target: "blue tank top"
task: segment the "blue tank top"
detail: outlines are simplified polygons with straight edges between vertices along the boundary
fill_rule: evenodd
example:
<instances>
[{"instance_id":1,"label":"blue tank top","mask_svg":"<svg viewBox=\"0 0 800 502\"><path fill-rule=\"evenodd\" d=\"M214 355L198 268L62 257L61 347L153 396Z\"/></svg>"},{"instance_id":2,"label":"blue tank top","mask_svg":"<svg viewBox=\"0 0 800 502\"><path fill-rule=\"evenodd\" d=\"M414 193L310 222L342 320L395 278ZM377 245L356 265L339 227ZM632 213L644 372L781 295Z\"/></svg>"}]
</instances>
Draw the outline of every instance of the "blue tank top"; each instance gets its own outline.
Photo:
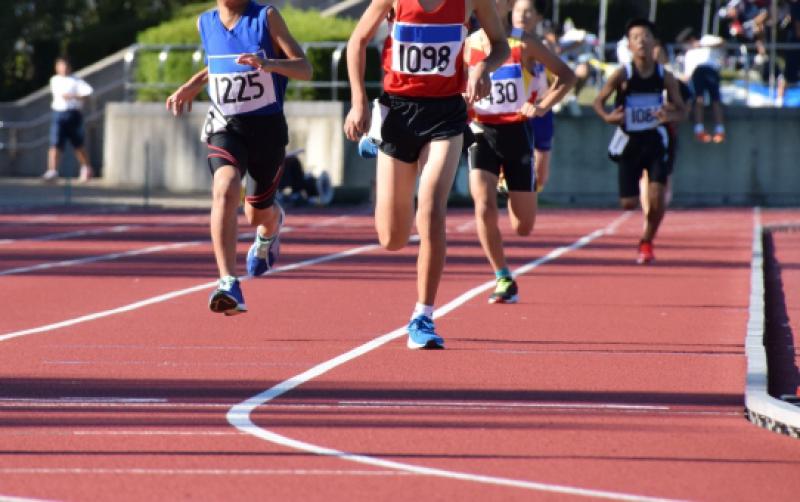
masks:
<instances>
[{"instance_id":1,"label":"blue tank top","mask_svg":"<svg viewBox=\"0 0 800 502\"><path fill-rule=\"evenodd\" d=\"M235 62L239 55L245 53L255 53L266 59L276 59L277 55L273 47L266 14L271 6L263 6L251 1L234 27L228 30L220 20L218 8L204 12L199 19L199 28L201 39L206 55L206 62L208 69L208 93L214 107L226 117L237 115L271 115L283 112L284 96L288 79L282 75L264 72L247 65L240 65Z\"/></svg>"}]
</instances>

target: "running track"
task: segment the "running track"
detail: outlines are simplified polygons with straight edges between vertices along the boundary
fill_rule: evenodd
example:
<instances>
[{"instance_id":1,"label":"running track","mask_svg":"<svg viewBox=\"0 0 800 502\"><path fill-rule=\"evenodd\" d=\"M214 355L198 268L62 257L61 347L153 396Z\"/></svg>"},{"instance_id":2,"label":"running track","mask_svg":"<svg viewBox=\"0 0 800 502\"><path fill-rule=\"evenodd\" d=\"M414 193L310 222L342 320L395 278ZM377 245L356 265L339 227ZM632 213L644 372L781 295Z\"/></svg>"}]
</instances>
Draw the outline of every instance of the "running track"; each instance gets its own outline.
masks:
<instances>
[{"instance_id":1,"label":"running track","mask_svg":"<svg viewBox=\"0 0 800 502\"><path fill-rule=\"evenodd\" d=\"M415 298L415 244L396 254L377 249L368 208L351 210L289 213L279 269L276 274L242 283L250 313L232 318L211 315L205 304L214 274L205 213L127 213L68 212L0 215L0 288L3 308L0 327L0 496L68 500L555 500L588 499L795 500L800 489L800 442L753 426L743 418L744 357L753 228L753 210L672 211L657 242L658 265L644 268L633 265L635 241L641 227L640 216L611 211L543 210L532 238L505 237L512 268L521 269L521 303L510 307L486 304L490 271L478 246L469 211L450 211L449 257L439 296L438 328L447 341L447 351L407 351L401 331ZM764 211L764 223L800 220L798 211ZM241 256L249 244L243 235Z\"/></svg>"}]
</instances>

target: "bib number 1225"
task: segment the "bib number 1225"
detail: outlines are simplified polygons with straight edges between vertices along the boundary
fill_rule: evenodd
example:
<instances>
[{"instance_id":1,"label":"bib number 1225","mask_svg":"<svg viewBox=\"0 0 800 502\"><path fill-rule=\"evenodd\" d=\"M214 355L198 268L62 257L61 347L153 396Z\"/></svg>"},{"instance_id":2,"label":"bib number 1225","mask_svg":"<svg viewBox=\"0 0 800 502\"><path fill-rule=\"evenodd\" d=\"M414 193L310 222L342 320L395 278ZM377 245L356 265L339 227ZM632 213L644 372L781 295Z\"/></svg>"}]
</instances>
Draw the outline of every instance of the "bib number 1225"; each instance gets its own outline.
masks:
<instances>
[{"instance_id":1,"label":"bib number 1225","mask_svg":"<svg viewBox=\"0 0 800 502\"><path fill-rule=\"evenodd\" d=\"M264 95L265 91L263 84L256 80L259 75L258 71L253 73L241 74L230 76L220 76L216 78L216 101L220 104L227 104L240 103L259 99Z\"/></svg>"}]
</instances>

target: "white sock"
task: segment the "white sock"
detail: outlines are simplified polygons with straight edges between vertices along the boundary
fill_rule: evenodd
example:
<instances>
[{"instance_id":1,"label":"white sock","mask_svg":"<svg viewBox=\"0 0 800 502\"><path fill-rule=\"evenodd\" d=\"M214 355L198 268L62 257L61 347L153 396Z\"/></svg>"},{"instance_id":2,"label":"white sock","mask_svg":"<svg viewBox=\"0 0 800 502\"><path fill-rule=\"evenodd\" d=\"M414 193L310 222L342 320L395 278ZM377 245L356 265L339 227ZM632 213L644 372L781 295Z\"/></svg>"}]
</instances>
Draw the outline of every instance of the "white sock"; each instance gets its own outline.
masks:
<instances>
[{"instance_id":1,"label":"white sock","mask_svg":"<svg viewBox=\"0 0 800 502\"><path fill-rule=\"evenodd\" d=\"M704 125L700 123L696 123L694 127L694 133L696 134L703 133L704 131Z\"/></svg>"},{"instance_id":2,"label":"white sock","mask_svg":"<svg viewBox=\"0 0 800 502\"><path fill-rule=\"evenodd\" d=\"M433 305L425 305L420 303L416 303L414 310L412 314L411 319L413 319L421 315L423 315L431 319L433 318L433 313L434 309Z\"/></svg>"},{"instance_id":3,"label":"white sock","mask_svg":"<svg viewBox=\"0 0 800 502\"><path fill-rule=\"evenodd\" d=\"M724 125L721 124L717 124L715 127L715 134L724 134L725 132L725 130Z\"/></svg>"}]
</instances>

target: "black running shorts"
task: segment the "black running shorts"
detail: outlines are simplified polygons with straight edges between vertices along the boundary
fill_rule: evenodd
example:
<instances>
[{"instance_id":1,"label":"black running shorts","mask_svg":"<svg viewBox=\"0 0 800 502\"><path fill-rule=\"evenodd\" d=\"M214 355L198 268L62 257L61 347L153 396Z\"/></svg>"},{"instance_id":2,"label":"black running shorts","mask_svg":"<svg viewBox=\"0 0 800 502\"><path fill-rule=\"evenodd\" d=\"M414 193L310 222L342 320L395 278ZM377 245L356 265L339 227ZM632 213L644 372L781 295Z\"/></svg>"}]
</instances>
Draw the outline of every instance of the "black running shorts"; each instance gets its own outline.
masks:
<instances>
[{"instance_id":1,"label":"black running shorts","mask_svg":"<svg viewBox=\"0 0 800 502\"><path fill-rule=\"evenodd\" d=\"M668 161L667 142L667 133L663 126L656 130L630 134L630 138L618 162L619 166L618 177L620 194L621 198L635 197L639 195L639 181L644 170L648 171L648 181L663 184L667 182L671 168Z\"/></svg>"},{"instance_id":2,"label":"black running shorts","mask_svg":"<svg viewBox=\"0 0 800 502\"><path fill-rule=\"evenodd\" d=\"M413 163L417 161L423 147L432 141L454 137L464 133L467 126L467 108L461 95L439 98L423 98L399 96L383 93L378 101L387 108L385 117L381 126L381 142L379 147L386 155L407 163Z\"/></svg>"},{"instance_id":3,"label":"black running shorts","mask_svg":"<svg viewBox=\"0 0 800 502\"><path fill-rule=\"evenodd\" d=\"M478 169L487 171L498 177L502 169L509 191L536 192L536 182L532 149L532 139L528 121L498 125L481 124L483 132L475 135L475 143L468 148L468 157L470 169Z\"/></svg>"},{"instance_id":4,"label":"black running shorts","mask_svg":"<svg viewBox=\"0 0 800 502\"><path fill-rule=\"evenodd\" d=\"M284 115L280 113L272 115L251 115L231 117L225 130L210 135L208 139L208 163L212 174L222 166L233 165L246 180L246 201L257 209L264 209L272 206L282 173L285 154L285 148L288 143L288 130Z\"/></svg>"}]
</instances>

